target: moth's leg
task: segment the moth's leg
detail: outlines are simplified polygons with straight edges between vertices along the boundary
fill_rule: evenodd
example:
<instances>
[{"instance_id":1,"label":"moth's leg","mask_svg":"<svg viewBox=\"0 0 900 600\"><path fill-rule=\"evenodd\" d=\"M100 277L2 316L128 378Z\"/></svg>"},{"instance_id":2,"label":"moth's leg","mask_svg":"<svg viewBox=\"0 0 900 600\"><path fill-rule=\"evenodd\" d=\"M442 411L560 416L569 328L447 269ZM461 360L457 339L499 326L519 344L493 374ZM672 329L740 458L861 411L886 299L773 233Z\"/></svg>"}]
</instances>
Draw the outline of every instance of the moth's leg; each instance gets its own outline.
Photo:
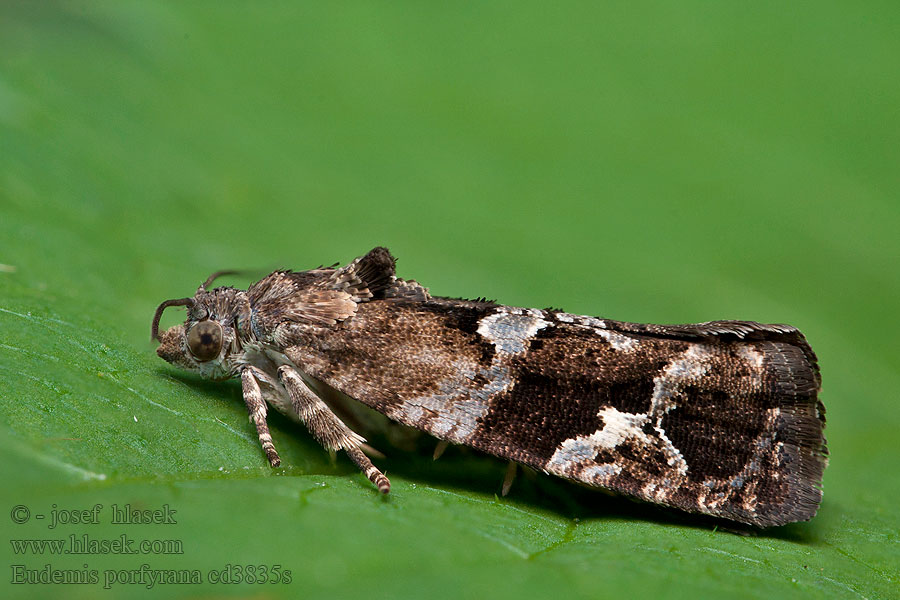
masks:
<instances>
[{"instance_id":1,"label":"moth's leg","mask_svg":"<svg viewBox=\"0 0 900 600\"><path fill-rule=\"evenodd\" d=\"M517 463L510 461L508 465L507 469L502 486L501 494L503 497L507 496L515 478L517 473L518 467Z\"/></svg>"},{"instance_id":2,"label":"moth's leg","mask_svg":"<svg viewBox=\"0 0 900 600\"><path fill-rule=\"evenodd\" d=\"M278 467L281 461L275 448L266 422L267 410L257 379L254 375L252 366L241 370L243 397L249 413L249 417L256 427L260 443L271 466Z\"/></svg>"},{"instance_id":3,"label":"moth's leg","mask_svg":"<svg viewBox=\"0 0 900 600\"><path fill-rule=\"evenodd\" d=\"M279 379L288 391L294 409L315 439L327 449L333 451L343 449L351 459L365 474L370 481L383 493L388 493L390 489L389 480L373 464L359 448L366 441L346 426L306 384L295 370L286 364L278 368Z\"/></svg>"},{"instance_id":4,"label":"moth's leg","mask_svg":"<svg viewBox=\"0 0 900 600\"><path fill-rule=\"evenodd\" d=\"M347 396L326 383L319 381L309 387L319 398L323 400L332 412L352 430L358 432L362 435L366 433L382 432L394 446L411 451L415 449L415 438L422 436L421 432L410 427L392 421L384 415ZM365 443L359 447L370 457L384 458L383 454Z\"/></svg>"},{"instance_id":5,"label":"moth's leg","mask_svg":"<svg viewBox=\"0 0 900 600\"><path fill-rule=\"evenodd\" d=\"M449 442L445 440L439 440L434 450L433 457L433 461L439 459L449 446Z\"/></svg>"},{"instance_id":6,"label":"moth's leg","mask_svg":"<svg viewBox=\"0 0 900 600\"><path fill-rule=\"evenodd\" d=\"M348 456L363 472L366 476L378 489L381 493L386 494L390 492L390 483L388 479L371 461L358 447L350 447L344 449Z\"/></svg>"}]
</instances>

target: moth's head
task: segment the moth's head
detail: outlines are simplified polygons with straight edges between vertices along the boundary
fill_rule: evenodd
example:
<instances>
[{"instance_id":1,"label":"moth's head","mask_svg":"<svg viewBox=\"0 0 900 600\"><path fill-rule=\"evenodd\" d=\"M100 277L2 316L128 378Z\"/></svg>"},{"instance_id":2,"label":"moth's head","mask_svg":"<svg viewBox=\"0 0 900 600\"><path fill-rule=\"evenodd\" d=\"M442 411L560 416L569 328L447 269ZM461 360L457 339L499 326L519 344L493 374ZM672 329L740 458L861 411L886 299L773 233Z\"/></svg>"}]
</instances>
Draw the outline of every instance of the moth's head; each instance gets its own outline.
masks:
<instances>
[{"instance_id":1,"label":"moth's head","mask_svg":"<svg viewBox=\"0 0 900 600\"><path fill-rule=\"evenodd\" d=\"M235 330L236 322L236 312L230 309L230 301L223 304L221 296L234 296L237 290L221 288L227 293L217 294L218 290L207 292L200 287L195 297L164 301L157 309L152 325L151 338L161 342L156 353L166 361L185 370L197 372L205 377L213 379L224 379L232 376L232 354L240 353L239 332ZM187 306L188 317L184 324L176 325L160 333L159 321L164 310L171 306Z\"/></svg>"},{"instance_id":2,"label":"moth's head","mask_svg":"<svg viewBox=\"0 0 900 600\"><path fill-rule=\"evenodd\" d=\"M228 347L225 343L224 329L219 322L212 320L204 320L198 322L176 325L162 332L159 337L160 345L157 349L157 355L170 363L186 370L197 372L212 378L223 378L228 376L228 370L224 367L228 357Z\"/></svg>"}]
</instances>

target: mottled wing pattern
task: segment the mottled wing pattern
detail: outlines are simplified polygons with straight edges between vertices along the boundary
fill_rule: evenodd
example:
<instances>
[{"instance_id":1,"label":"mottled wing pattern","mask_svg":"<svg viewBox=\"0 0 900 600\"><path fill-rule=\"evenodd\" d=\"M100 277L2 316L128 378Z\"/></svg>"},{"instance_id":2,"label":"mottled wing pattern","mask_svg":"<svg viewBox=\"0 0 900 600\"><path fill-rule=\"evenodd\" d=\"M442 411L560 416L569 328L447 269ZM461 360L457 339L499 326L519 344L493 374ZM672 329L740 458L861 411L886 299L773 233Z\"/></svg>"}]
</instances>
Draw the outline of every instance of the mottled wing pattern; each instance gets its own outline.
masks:
<instances>
[{"instance_id":1,"label":"mottled wing pattern","mask_svg":"<svg viewBox=\"0 0 900 600\"><path fill-rule=\"evenodd\" d=\"M819 377L814 355L800 333L787 326L730 321L674 326L629 324L550 311L500 306L492 303L430 298L420 285L396 280L380 298L359 303L353 316L333 327L282 327L280 335L289 345L285 353L307 373L396 420L445 440L462 444L557 475L657 503L763 526L806 519L814 514L821 498L820 481L825 464L824 409L817 399Z\"/></svg>"}]
</instances>

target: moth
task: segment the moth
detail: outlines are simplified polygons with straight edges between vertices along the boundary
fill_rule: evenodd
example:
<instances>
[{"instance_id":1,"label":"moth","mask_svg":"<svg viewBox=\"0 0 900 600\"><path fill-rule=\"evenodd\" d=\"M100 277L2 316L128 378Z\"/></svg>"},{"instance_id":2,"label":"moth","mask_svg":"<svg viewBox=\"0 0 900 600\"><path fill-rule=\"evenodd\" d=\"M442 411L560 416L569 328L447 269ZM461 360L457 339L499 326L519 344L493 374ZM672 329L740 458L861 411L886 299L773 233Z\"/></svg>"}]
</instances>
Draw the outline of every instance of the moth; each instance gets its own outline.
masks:
<instances>
[{"instance_id":1,"label":"moth","mask_svg":"<svg viewBox=\"0 0 900 600\"><path fill-rule=\"evenodd\" d=\"M270 466L281 464L266 423L267 404L302 422L321 445L331 451L343 450L381 492L388 493L391 483L364 452L366 440L344 422L348 404L361 403L388 417L452 444L461 444L544 472L653 503L763 527L810 519L822 499L821 480L827 461L824 406L818 398L821 383L816 355L796 328L745 321L719 321L680 325L637 324L547 310L503 306L490 301L432 297L420 283L395 276L395 260L386 248L377 247L343 267L275 271L243 291L229 286L209 289L218 272L203 282L192 297L164 301L155 312L151 336L160 343L156 353L168 362L211 379L240 378L244 400ZM158 325L164 309L184 305L188 319L160 334Z\"/></svg>"}]
</instances>

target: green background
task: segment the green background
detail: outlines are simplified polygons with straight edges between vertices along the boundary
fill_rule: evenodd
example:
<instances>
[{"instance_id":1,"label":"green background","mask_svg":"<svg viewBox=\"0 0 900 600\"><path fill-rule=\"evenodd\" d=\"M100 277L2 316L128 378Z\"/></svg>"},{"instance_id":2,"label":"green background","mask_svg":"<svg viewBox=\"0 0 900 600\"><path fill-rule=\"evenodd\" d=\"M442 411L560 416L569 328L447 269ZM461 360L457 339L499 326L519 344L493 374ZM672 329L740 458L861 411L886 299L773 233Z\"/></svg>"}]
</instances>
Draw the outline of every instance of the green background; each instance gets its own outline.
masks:
<instances>
[{"instance_id":1,"label":"green background","mask_svg":"<svg viewBox=\"0 0 900 600\"><path fill-rule=\"evenodd\" d=\"M900 585L898 306L900 242L900 11L896 2L782 2L474 3L118 2L2 2L0 16L0 354L3 585L18 596L121 597L147 593L139 583L102 588L103 571L140 568L222 569L227 565L279 565L292 571L291 584L157 585L150 595L188 597L469 598L578 597L897 598ZM505 465L455 447L433 464L427 441L410 453L380 443L394 492L383 500L343 455L333 462L303 430L274 415L270 421L284 467L268 468L235 384L204 383L161 362L148 338L152 310L164 299L189 295L210 271L225 268L307 268L350 260L376 245L390 246L402 277L419 279L436 295L487 296L503 302L641 322L692 322L732 317L800 326L821 358L831 457L820 514L811 521L744 536L686 516L591 492L548 477L519 477L509 497L497 498ZM180 539L183 555L13 555L9 539L117 536L134 538ZM10 585L13 565L99 570L100 585ZM177 509L177 524L136 526L108 523L110 504ZM48 528L33 515L103 504L101 523ZM30 507L32 520L15 525L8 512L16 503Z\"/></svg>"}]
</instances>

